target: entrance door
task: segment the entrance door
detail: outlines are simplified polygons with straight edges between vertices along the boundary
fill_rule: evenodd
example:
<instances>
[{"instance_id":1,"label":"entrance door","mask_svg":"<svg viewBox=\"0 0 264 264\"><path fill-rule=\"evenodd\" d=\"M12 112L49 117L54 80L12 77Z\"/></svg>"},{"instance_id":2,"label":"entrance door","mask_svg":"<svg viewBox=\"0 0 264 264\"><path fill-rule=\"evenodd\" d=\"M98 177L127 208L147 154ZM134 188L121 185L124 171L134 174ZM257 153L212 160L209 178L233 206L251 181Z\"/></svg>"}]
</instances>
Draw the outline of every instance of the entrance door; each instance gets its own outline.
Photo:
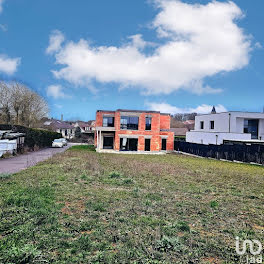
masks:
<instances>
[{"instance_id":1,"label":"entrance door","mask_svg":"<svg viewBox=\"0 0 264 264\"><path fill-rule=\"evenodd\" d=\"M113 149L114 137L112 136L104 136L103 141L103 149Z\"/></svg>"},{"instance_id":2,"label":"entrance door","mask_svg":"<svg viewBox=\"0 0 264 264\"><path fill-rule=\"evenodd\" d=\"M145 151L150 151L150 139L145 139Z\"/></svg>"},{"instance_id":3,"label":"entrance door","mask_svg":"<svg viewBox=\"0 0 264 264\"><path fill-rule=\"evenodd\" d=\"M162 150L166 150L167 148L167 139L162 139Z\"/></svg>"}]
</instances>

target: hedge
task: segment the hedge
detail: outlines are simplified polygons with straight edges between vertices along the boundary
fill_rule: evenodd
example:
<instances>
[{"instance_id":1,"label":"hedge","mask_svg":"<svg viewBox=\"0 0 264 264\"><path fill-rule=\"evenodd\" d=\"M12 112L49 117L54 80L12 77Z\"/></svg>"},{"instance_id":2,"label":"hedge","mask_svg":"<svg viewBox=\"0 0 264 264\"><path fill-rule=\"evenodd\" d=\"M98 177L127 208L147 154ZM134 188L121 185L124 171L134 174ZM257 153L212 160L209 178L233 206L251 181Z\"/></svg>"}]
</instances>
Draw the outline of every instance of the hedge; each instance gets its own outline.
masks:
<instances>
[{"instance_id":1,"label":"hedge","mask_svg":"<svg viewBox=\"0 0 264 264\"><path fill-rule=\"evenodd\" d=\"M51 146L53 140L62 137L61 133L53 132L45 130L39 129L28 128L23 126L14 125L10 125L0 124L0 130L11 130L15 132L25 133L25 140L24 145L30 148L34 148L36 146L40 148Z\"/></svg>"}]
</instances>

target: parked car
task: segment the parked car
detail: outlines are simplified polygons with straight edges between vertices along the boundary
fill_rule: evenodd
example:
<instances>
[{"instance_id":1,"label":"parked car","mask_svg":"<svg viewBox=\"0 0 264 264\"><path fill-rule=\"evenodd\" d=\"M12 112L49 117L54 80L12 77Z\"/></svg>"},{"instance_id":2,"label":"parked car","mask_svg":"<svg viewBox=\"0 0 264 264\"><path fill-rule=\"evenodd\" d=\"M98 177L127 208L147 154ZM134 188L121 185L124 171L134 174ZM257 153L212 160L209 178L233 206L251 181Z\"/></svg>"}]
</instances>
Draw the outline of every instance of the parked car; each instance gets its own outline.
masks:
<instances>
[{"instance_id":1,"label":"parked car","mask_svg":"<svg viewBox=\"0 0 264 264\"><path fill-rule=\"evenodd\" d=\"M61 138L58 140L61 140L63 142L64 146L67 146L67 140L65 138Z\"/></svg>"},{"instance_id":2,"label":"parked car","mask_svg":"<svg viewBox=\"0 0 264 264\"><path fill-rule=\"evenodd\" d=\"M52 147L54 148L58 147L56 148L63 148L64 146L64 144L62 140L60 139L55 139L52 143Z\"/></svg>"}]
</instances>

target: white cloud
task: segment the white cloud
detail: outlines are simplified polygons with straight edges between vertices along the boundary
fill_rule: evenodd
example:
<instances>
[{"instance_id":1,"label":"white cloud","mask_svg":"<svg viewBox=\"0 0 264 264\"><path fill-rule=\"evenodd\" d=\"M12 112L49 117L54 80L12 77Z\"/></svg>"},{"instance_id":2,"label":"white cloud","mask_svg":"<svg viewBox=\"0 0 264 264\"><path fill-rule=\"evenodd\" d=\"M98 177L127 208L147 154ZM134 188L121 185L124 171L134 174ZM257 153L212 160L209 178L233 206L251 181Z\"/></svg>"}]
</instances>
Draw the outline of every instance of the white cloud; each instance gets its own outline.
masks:
<instances>
[{"instance_id":1,"label":"white cloud","mask_svg":"<svg viewBox=\"0 0 264 264\"><path fill-rule=\"evenodd\" d=\"M139 35L130 36L128 42L118 47L114 46L93 46L87 41L82 39L77 43L70 41L61 47L64 37L59 33L54 35L60 38L55 41L55 36L51 43L57 43L48 47L48 53L55 52L56 64L63 66L59 71L53 71L55 77L66 80L76 85L90 86L93 80L103 83L116 83L121 87L137 87L147 94L167 94L182 89L198 94L207 93L217 93L222 91L204 84L204 79L222 72L227 72L241 69L249 63L249 54L252 46L249 38L236 23L237 19L243 18L243 14L239 7L233 2L220 2L214 1L205 5L184 3L178 0L155 0L159 12L152 22L153 29L157 32L157 41L156 46L146 41ZM150 45L152 45L153 54L147 54L144 49Z\"/></svg>"},{"instance_id":2,"label":"white cloud","mask_svg":"<svg viewBox=\"0 0 264 264\"><path fill-rule=\"evenodd\" d=\"M17 70L17 69L21 62L21 58L9 58L8 55L4 54L0 54L0 73L4 73L5 74L10 75L14 74ZM0 24L0 30L3 30L1 31L6 32L8 28L7 29L7 25L3 24ZM0 14L3 10L3 5L5 1L6 0L0 0Z\"/></svg>"},{"instance_id":3,"label":"white cloud","mask_svg":"<svg viewBox=\"0 0 264 264\"><path fill-rule=\"evenodd\" d=\"M49 45L47 49L46 48L46 53L48 54L52 54L59 51L61 48L61 46L65 39L64 35L59 31L58 30L54 30L51 34L49 40Z\"/></svg>"},{"instance_id":4,"label":"white cloud","mask_svg":"<svg viewBox=\"0 0 264 264\"><path fill-rule=\"evenodd\" d=\"M213 107L212 105L203 104L194 108L181 108L165 103L159 103L151 102L147 102L146 105L147 106L149 110L155 111L159 111L165 113L169 113L173 114L180 113L194 113L205 114L210 113ZM227 110L223 105L219 104L215 106L216 110L216 112L226 112Z\"/></svg>"},{"instance_id":5,"label":"white cloud","mask_svg":"<svg viewBox=\"0 0 264 264\"><path fill-rule=\"evenodd\" d=\"M3 4L5 0L0 0L0 14L2 12L3 8Z\"/></svg>"},{"instance_id":6,"label":"white cloud","mask_svg":"<svg viewBox=\"0 0 264 264\"><path fill-rule=\"evenodd\" d=\"M256 42L254 46L255 46L256 49L262 49L263 47L261 43L260 42Z\"/></svg>"},{"instance_id":7,"label":"white cloud","mask_svg":"<svg viewBox=\"0 0 264 264\"><path fill-rule=\"evenodd\" d=\"M56 99L61 98L70 98L70 96L64 93L63 88L61 85L51 85L47 87L47 96L48 96L52 97Z\"/></svg>"},{"instance_id":8,"label":"white cloud","mask_svg":"<svg viewBox=\"0 0 264 264\"><path fill-rule=\"evenodd\" d=\"M0 72L4 73L8 75L11 75L15 73L17 69L17 68L20 64L21 60L20 58L10 58L6 55L4 54L0 54Z\"/></svg>"}]
</instances>

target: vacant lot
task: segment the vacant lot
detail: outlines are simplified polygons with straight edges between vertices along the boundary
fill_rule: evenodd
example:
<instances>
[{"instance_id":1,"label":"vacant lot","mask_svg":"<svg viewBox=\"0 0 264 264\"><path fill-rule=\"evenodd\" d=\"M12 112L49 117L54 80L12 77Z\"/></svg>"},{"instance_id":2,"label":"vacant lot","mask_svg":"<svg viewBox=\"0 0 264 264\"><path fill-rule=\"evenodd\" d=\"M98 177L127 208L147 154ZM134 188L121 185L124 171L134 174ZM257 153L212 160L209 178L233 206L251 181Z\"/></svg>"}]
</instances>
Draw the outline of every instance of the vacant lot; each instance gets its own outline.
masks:
<instances>
[{"instance_id":1,"label":"vacant lot","mask_svg":"<svg viewBox=\"0 0 264 264\"><path fill-rule=\"evenodd\" d=\"M82 147L75 147L36 166L14 175L0 175L0 263L190 263L238 263L239 259L235 252L235 237L263 240L264 224L263 212L264 196L264 168L255 166L237 164L176 155L159 156L99 154Z\"/></svg>"}]
</instances>

